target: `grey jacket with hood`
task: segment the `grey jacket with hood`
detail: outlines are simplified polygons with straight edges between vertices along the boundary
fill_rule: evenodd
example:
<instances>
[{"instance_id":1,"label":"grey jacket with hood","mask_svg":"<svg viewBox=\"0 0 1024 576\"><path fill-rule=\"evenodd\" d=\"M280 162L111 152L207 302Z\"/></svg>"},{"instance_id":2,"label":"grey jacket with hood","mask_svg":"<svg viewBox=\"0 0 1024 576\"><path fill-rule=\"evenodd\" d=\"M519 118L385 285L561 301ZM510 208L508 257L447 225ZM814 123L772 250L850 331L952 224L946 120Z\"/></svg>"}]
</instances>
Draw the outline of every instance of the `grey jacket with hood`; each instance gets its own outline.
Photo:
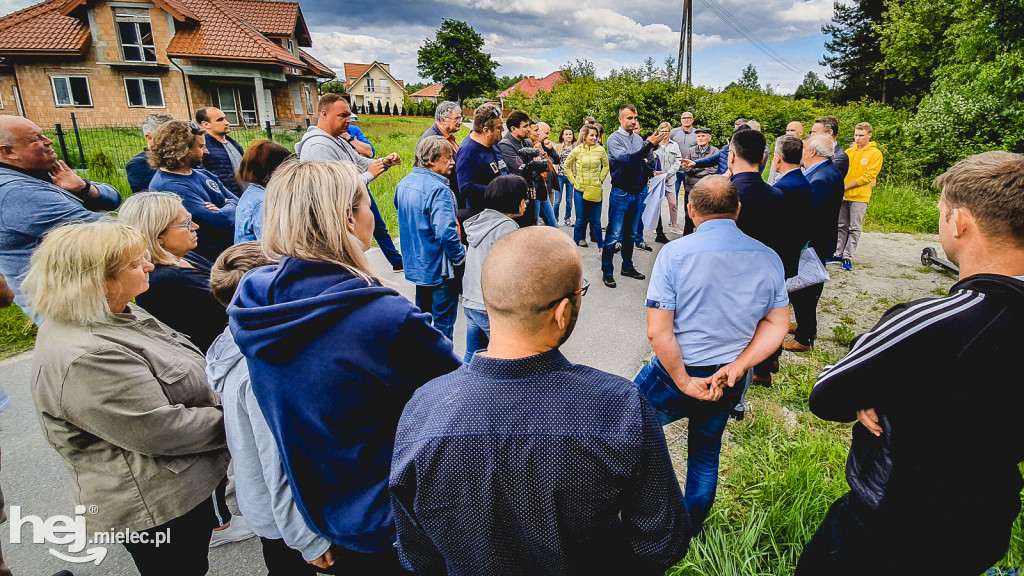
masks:
<instances>
[{"instance_id":1,"label":"grey jacket with hood","mask_svg":"<svg viewBox=\"0 0 1024 576\"><path fill-rule=\"evenodd\" d=\"M228 328L212 344L207 353L207 375L212 388L221 395L228 446L234 462L238 506L254 532L261 537L269 539L283 539L290 548L298 550L306 561L316 560L328 550L331 542L318 536L308 528L295 504L274 437L261 411L251 387L246 361L234 340Z\"/></svg>"},{"instance_id":2,"label":"grey jacket with hood","mask_svg":"<svg viewBox=\"0 0 1024 576\"><path fill-rule=\"evenodd\" d=\"M483 263L492 245L503 236L520 228L515 221L501 213L489 208L463 222L469 247L467 251L465 272L463 280L464 307L476 310L485 310L481 285L481 276Z\"/></svg>"},{"instance_id":3,"label":"grey jacket with hood","mask_svg":"<svg viewBox=\"0 0 1024 576\"><path fill-rule=\"evenodd\" d=\"M313 160L320 161L346 161L356 165L360 172L360 178L367 186L375 177L368 170L373 160L361 155L347 142L331 135L322 129L314 125L307 128L300 141L295 144L295 151L301 161L307 161Z\"/></svg>"}]
</instances>

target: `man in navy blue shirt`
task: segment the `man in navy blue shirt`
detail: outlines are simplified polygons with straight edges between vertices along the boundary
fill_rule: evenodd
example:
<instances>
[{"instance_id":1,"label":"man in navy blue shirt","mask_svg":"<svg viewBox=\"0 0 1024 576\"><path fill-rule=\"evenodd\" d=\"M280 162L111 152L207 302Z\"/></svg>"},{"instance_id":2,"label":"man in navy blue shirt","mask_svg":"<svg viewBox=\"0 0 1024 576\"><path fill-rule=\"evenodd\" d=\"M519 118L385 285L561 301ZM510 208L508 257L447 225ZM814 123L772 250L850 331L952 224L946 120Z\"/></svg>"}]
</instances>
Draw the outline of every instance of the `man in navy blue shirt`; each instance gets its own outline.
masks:
<instances>
[{"instance_id":1,"label":"man in navy blue shirt","mask_svg":"<svg viewBox=\"0 0 1024 576\"><path fill-rule=\"evenodd\" d=\"M742 232L769 247L779 256L785 267L787 262L798 263L799 250L795 251L796 259L792 258L789 243L789 224L784 205L784 196L781 190L769 185L762 179L760 165L765 150L765 137L758 131L747 129L735 132L731 141L728 154L728 164L732 182L738 190L739 198L743 208L737 220L737 226ZM773 373L779 371L778 358L781 354L781 347L776 352L754 369L754 383L770 387Z\"/></svg>"},{"instance_id":2,"label":"man in navy blue shirt","mask_svg":"<svg viewBox=\"0 0 1024 576\"><path fill-rule=\"evenodd\" d=\"M628 103L619 107L619 119L620 127L607 138L607 151L609 159L612 189L609 198L608 227L602 254L602 265L603 283L610 288L616 288L613 261L616 243L621 243L622 264L620 275L644 281L646 276L635 269L632 260L635 233L639 229L647 188L648 175L643 161L662 137L656 131L645 141L637 132L639 128L636 108Z\"/></svg>"},{"instance_id":3,"label":"man in navy blue shirt","mask_svg":"<svg viewBox=\"0 0 1024 576\"><path fill-rule=\"evenodd\" d=\"M492 104L484 104L477 109L474 115L473 130L462 142L456 160L456 169L461 196L466 202L467 210L460 214L460 221L484 210L483 196L488 184L497 176L509 174L505 159L495 145L502 139L502 120L500 108Z\"/></svg>"},{"instance_id":4,"label":"man in navy blue shirt","mask_svg":"<svg viewBox=\"0 0 1024 576\"><path fill-rule=\"evenodd\" d=\"M398 426L390 484L398 537L399 555L404 567L418 574L469 576L559 574L660 575L685 555L690 537L690 525L657 415L639 390L628 380L568 361L558 350L571 334L589 283L583 279L580 253L570 238L552 227L532 227L510 233L492 245L480 278L492 333L488 350L475 353L471 363L420 388L406 406Z\"/></svg>"},{"instance_id":5,"label":"man in navy blue shirt","mask_svg":"<svg viewBox=\"0 0 1024 576\"><path fill-rule=\"evenodd\" d=\"M195 117L200 126L206 131L205 137L207 151L202 160L204 168L219 178L229 192L237 196L241 196L242 192L236 180L236 173L244 152L242 146L228 135L230 131L230 124L224 112L214 107L206 107L196 111Z\"/></svg>"},{"instance_id":6,"label":"man in navy blue shirt","mask_svg":"<svg viewBox=\"0 0 1024 576\"><path fill-rule=\"evenodd\" d=\"M735 220L742 209L736 188L722 175L704 177L691 191L688 209L697 231L667 244L658 254L647 294L648 337L655 355L634 380L657 410L662 425L688 417L688 444L685 501L695 532L699 532L715 498L722 436L730 414L743 415L743 397L750 382L750 368L774 353L785 336L789 321L788 302L781 261L773 251L741 232Z\"/></svg>"},{"instance_id":7,"label":"man in navy blue shirt","mask_svg":"<svg viewBox=\"0 0 1024 576\"><path fill-rule=\"evenodd\" d=\"M777 139L772 161L774 169L781 175L773 186L783 192L783 208L787 231L787 236L784 240L784 251L779 255L783 262L786 279L798 275L800 257L803 247L809 242L811 223L810 219L811 189L810 185L800 169L800 164L803 153L803 143L797 136L785 135Z\"/></svg>"}]
</instances>

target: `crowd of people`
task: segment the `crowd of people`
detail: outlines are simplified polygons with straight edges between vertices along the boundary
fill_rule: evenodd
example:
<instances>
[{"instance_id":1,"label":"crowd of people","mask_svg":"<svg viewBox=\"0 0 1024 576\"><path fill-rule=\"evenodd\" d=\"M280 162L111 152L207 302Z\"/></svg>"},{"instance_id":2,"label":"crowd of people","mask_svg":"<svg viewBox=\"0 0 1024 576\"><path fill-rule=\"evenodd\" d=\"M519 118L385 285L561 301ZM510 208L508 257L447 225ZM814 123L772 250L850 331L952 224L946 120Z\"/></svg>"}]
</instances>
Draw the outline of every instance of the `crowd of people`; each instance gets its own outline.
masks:
<instances>
[{"instance_id":1,"label":"crowd of people","mask_svg":"<svg viewBox=\"0 0 1024 576\"><path fill-rule=\"evenodd\" d=\"M241 148L220 109L204 108L191 121L153 113L142 124L148 147L127 166L134 193L125 201L108 184L88 182L60 162L39 126L23 118L0 116L0 303L17 302L39 325L30 389L45 436L67 465L75 503L99 508L86 518L87 531L173 532L170 542L124 544L141 574L206 574L209 547L258 535L268 574L661 574L685 556L692 538L700 537L715 499L723 434L730 418L744 418L745 396L753 383L770 386L782 351L803 352L813 347L823 280L791 288L809 264L835 262L850 271L866 207L883 162L867 123L857 124L854 144L842 153L835 117L818 118L806 138L798 121L770 145L755 120L738 119L728 145L716 149L690 110L641 137L637 108L625 103L603 146L603 127L590 117L578 132L565 125L552 143L549 125L487 103L475 109L470 135L457 143L463 108L442 102L395 194L401 252L387 232L368 185L404 159L379 152L356 126L346 99L327 93L294 152L263 139ZM846 476L851 490L835 503L800 558L797 574L978 574L1003 556L1020 504L1024 450L1013 414L992 414L1022 404L1024 394L1002 366L1024 329L1024 156L990 151L963 160L938 179L941 247L962 272L947 297L897 305L838 362L825 368L810 395L810 410L823 419L855 423ZM581 264L588 228L601 254L602 284L614 289L616 254L621 277L647 280L632 260L650 228L662 244L646 286L647 334L654 355L632 381L569 361L558 349L571 337L589 287ZM365 254L373 241L416 288L414 304L371 269ZM686 479L680 488L661 426L685 418L688 423ZM460 359L452 342L460 301L466 321L466 351ZM933 421L944 413L965 424L938 435ZM644 216L649 195L657 200L657 224ZM232 488L242 514L231 515L224 498ZM668 202L668 227L660 222L661 192ZM600 222L608 182L608 224Z\"/></svg>"}]
</instances>

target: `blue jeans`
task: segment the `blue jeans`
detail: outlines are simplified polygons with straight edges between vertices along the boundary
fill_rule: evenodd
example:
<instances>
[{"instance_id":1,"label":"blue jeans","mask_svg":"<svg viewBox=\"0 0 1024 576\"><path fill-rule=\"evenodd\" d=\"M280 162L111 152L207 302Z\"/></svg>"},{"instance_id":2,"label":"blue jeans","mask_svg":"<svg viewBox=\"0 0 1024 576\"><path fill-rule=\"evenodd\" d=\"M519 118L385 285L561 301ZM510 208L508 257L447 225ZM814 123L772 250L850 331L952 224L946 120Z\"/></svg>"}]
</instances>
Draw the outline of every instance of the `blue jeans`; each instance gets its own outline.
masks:
<instances>
[{"instance_id":1,"label":"blue jeans","mask_svg":"<svg viewBox=\"0 0 1024 576\"><path fill-rule=\"evenodd\" d=\"M385 257L392 266L403 265L402 255L397 249L389 233L386 225L383 220L372 194L371 195L371 210L374 216L375 226L373 236Z\"/></svg>"},{"instance_id":2,"label":"blue jeans","mask_svg":"<svg viewBox=\"0 0 1024 576\"><path fill-rule=\"evenodd\" d=\"M453 340L453 330L457 315L461 279L445 279L441 284L434 286L426 286L416 285L416 304L421 311L430 313L432 317L432 323L435 328L450 340Z\"/></svg>"},{"instance_id":3,"label":"blue jeans","mask_svg":"<svg viewBox=\"0 0 1024 576\"><path fill-rule=\"evenodd\" d=\"M561 201L564 195L565 201L565 221L569 222L572 216L574 200L574 188L566 176L558 176L559 186L554 192L554 214L556 221L559 219Z\"/></svg>"},{"instance_id":4,"label":"blue jeans","mask_svg":"<svg viewBox=\"0 0 1024 576\"><path fill-rule=\"evenodd\" d=\"M687 475L685 484L684 499L694 532L699 532L713 504L717 487L722 437L730 415L737 403L742 404L744 394L751 381L752 374L749 370L744 379L731 388L727 388L721 399L715 402L704 402L691 397L679 390L674 381L655 355L636 377L635 382L657 411L662 425L666 425L684 417L688 418ZM702 371L687 367L687 373L693 377L710 377L720 366L714 366Z\"/></svg>"},{"instance_id":5,"label":"blue jeans","mask_svg":"<svg viewBox=\"0 0 1024 576\"><path fill-rule=\"evenodd\" d=\"M614 254L612 250L616 243L621 243L622 271L634 270L632 259L634 244L633 240L635 232L640 225L645 194L631 194L623 190L613 187L610 194L609 203L609 223L602 254L602 272L604 276L612 276L614 271L613 260Z\"/></svg>"},{"instance_id":6,"label":"blue jeans","mask_svg":"<svg viewBox=\"0 0 1024 576\"><path fill-rule=\"evenodd\" d=\"M463 308L466 319L467 335L467 347L463 362L468 365L471 361L473 356L476 351L486 349L489 344L489 318L485 311L469 308L464 306Z\"/></svg>"},{"instance_id":7,"label":"blue jeans","mask_svg":"<svg viewBox=\"0 0 1024 576\"><path fill-rule=\"evenodd\" d=\"M535 218L539 221L543 218L544 223L549 226L557 227L557 219L552 209L551 202L546 200L542 201L539 200L535 202Z\"/></svg>"},{"instance_id":8,"label":"blue jeans","mask_svg":"<svg viewBox=\"0 0 1024 576\"><path fill-rule=\"evenodd\" d=\"M588 222L591 227L591 235L594 239L599 249L603 248L603 232L601 220L602 202L594 202L583 200L583 195L580 193L576 193L577 209L577 218L575 223L574 236L575 243L578 244L584 237Z\"/></svg>"},{"instance_id":9,"label":"blue jeans","mask_svg":"<svg viewBox=\"0 0 1024 576\"><path fill-rule=\"evenodd\" d=\"M576 238L576 243L583 239L587 230L587 224L590 223L590 239L596 243L599 249L604 245L600 239L603 235L603 229L601 223L601 210L602 202L593 202L588 204L597 206L596 218L588 218L584 207L586 202L583 198L583 193L577 190L573 189L573 202L576 213L575 227L577 231L573 231Z\"/></svg>"}]
</instances>

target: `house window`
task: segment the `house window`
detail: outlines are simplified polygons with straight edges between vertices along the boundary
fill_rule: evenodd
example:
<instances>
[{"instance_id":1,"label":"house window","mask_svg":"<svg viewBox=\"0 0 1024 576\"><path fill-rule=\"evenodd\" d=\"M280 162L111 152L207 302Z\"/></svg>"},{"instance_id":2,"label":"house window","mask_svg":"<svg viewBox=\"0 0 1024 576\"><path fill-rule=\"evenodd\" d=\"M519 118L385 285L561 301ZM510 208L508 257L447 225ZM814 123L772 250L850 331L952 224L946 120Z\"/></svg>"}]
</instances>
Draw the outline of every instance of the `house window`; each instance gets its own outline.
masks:
<instances>
[{"instance_id":1,"label":"house window","mask_svg":"<svg viewBox=\"0 0 1024 576\"><path fill-rule=\"evenodd\" d=\"M289 52L293 54L295 53L294 44L293 40L289 38L288 40L287 38L287 48Z\"/></svg>"},{"instance_id":2,"label":"house window","mask_svg":"<svg viewBox=\"0 0 1024 576\"><path fill-rule=\"evenodd\" d=\"M367 78L367 82L366 89L367 92L373 92L375 91L374 84L374 80L371 78Z\"/></svg>"},{"instance_id":3,"label":"house window","mask_svg":"<svg viewBox=\"0 0 1024 576\"><path fill-rule=\"evenodd\" d=\"M162 84L160 79L156 78L125 78L124 81L127 99L129 107L161 108L165 108L162 90Z\"/></svg>"},{"instance_id":4,"label":"house window","mask_svg":"<svg viewBox=\"0 0 1024 576\"><path fill-rule=\"evenodd\" d=\"M313 106L313 102L311 96L311 87L308 85L304 85L304 92L306 100L306 113L310 115L314 113Z\"/></svg>"},{"instance_id":5,"label":"house window","mask_svg":"<svg viewBox=\"0 0 1024 576\"><path fill-rule=\"evenodd\" d=\"M258 119L254 87L221 87L216 90L220 110L224 113L230 125L258 125Z\"/></svg>"},{"instance_id":6,"label":"house window","mask_svg":"<svg viewBox=\"0 0 1024 576\"><path fill-rule=\"evenodd\" d=\"M391 92L388 84L385 78L381 78L379 82L380 92L385 93Z\"/></svg>"},{"instance_id":7,"label":"house window","mask_svg":"<svg viewBox=\"0 0 1024 576\"><path fill-rule=\"evenodd\" d=\"M57 106L92 106L92 103L88 80L87 76L52 76L51 81L54 95L54 99Z\"/></svg>"},{"instance_id":8,"label":"house window","mask_svg":"<svg viewBox=\"0 0 1024 576\"><path fill-rule=\"evenodd\" d=\"M304 113L302 101L302 93L303 87L298 83L293 83L291 86L293 109L293 113L296 115L300 115Z\"/></svg>"},{"instance_id":9,"label":"house window","mask_svg":"<svg viewBox=\"0 0 1024 576\"><path fill-rule=\"evenodd\" d=\"M129 62L157 62L155 46L148 10L141 9L115 8L115 18L118 29L122 54L124 61Z\"/></svg>"}]
</instances>

